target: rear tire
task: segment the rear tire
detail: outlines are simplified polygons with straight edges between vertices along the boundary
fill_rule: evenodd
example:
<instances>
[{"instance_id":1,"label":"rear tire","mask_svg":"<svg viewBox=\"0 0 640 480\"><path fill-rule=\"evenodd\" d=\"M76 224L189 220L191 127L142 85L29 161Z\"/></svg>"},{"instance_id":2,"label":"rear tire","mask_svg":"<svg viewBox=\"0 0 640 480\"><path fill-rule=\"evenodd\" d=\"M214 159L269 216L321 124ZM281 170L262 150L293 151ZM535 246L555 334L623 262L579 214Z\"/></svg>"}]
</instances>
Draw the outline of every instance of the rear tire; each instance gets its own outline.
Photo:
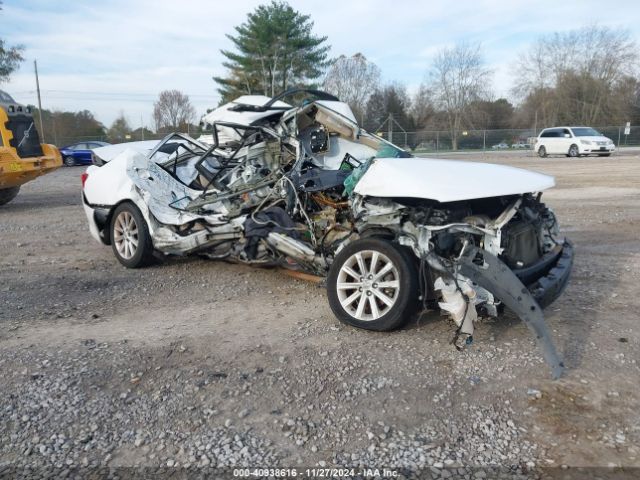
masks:
<instances>
[{"instance_id":1,"label":"rear tire","mask_svg":"<svg viewBox=\"0 0 640 480\"><path fill-rule=\"evenodd\" d=\"M72 156L68 156L64 158L64 162L65 166L70 167L72 167L76 165L76 161L75 160Z\"/></svg>"},{"instance_id":2,"label":"rear tire","mask_svg":"<svg viewBox=\"0 0 640 480\"><path fill-rule=\"evenodd\" d=\"M369 330L386 331L402 327L413 315L418 305L418 279L415 262L404 248L385 240L377 238L363 238L350 244L338 253L331 267L327 281L327 291L330 307L337 318L342 322L352 326Z\"/></svg>"},{"instance_id":3,"label":"rear tire","mask_svg":"<svg viewBox=\"0 0 640 480\"><path fill-rule=\"evenodd\" d=\"M538 149L538 153L539 157L543 158L547 157L547 152L545 147L543 146L542 146Z\"/></svg>"},{"instance_id":4,"label":"rear tire","mask_svg":"<svg viewBox=\"0 0 640 480\"><path fill-rule=\"evenodd\" d=\"M18 194L21 186L12 187L8 188L0 189L0 205L6 204L13 200Z\"/></svg>"},{"instance_id":5,"label":"rear tire","mask_svg":"<svg viewBox=\"0 0 640 480\"><path fill-rule=\"evenodd\" d=\"M110 234L112 249L116 257L121 264L128 268L138 268L146 266L152 263L154 259L153 254L153 246L146 222L137 206L130 202L126 202L119 205L113 213L110 226Z\"/></svg>"}]
</instances>

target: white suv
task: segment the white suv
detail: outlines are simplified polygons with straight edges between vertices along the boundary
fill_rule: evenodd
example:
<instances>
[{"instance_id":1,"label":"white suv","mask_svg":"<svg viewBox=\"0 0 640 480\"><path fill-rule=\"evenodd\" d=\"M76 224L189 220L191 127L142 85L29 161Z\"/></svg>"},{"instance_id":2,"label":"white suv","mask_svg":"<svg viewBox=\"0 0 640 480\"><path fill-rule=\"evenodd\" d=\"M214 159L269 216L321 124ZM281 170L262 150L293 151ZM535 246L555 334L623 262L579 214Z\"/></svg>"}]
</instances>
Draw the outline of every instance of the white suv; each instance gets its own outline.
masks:
<instances>
[{"instance_id":1,"label":"white suv","mask_svg":"<svg viewBox=\"0 0 640 480\"><path fill-rule=\"evenodd\" d=\"M583 155L596 154L600 156L608 156L615 151L615 146L612 140L604 136L593 128L587 127L556 127L542 130L535 144L535 150L541 158L553 154L560 154L572 157L577 157Z\"/></svg>"}]
</instances>

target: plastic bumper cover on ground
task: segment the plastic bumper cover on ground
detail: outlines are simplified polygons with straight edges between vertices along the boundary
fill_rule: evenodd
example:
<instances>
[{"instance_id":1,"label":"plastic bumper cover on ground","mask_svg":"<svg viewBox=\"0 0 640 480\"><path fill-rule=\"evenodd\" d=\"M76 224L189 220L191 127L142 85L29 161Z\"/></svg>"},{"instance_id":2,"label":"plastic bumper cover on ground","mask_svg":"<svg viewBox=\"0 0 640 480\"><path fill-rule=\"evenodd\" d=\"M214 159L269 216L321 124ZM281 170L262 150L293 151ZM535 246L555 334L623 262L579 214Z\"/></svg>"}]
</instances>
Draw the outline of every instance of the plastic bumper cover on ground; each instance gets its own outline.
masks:
<instances>
[{"instance_id":1,"label":"plastic bumper cover on ground","mask_svg":"<svg viewBox=\"0 0 640 480\"><path fill-rule=\"evenodd\" d=\"M543 274L534 279L530 275L533 269L522 269L514 272L519 279L525 284L540 307L545 308L552 303L561 295L568 283L572 269L574 254L574 249L571 241L565 240L563 245L553 252L553 256L549 258L542 257L542 268L538 272ZM530 274L524 275L525 270Z\"/></svg>"},{"instance_id":2,"label":"plastic bumper cover on ground","mask_svg":"<svg viewBox=\"0 0 640 480\"><path fill-rule=\"evenodd\" d=\"M526 274L538 277L526 287L517 274L498 258L488 252L475 247L471 248L459 259L460 273L492 293L521 319L534 335L545 360L550 367L554 378L558 378L564 370L564 364L557 352L542 312L542 305L548 305L560 294L568 282L573 258L573 249L570 242L566 241L555 255L543 258L533 266L529 267Z\"/></svg>"}]
</instances>

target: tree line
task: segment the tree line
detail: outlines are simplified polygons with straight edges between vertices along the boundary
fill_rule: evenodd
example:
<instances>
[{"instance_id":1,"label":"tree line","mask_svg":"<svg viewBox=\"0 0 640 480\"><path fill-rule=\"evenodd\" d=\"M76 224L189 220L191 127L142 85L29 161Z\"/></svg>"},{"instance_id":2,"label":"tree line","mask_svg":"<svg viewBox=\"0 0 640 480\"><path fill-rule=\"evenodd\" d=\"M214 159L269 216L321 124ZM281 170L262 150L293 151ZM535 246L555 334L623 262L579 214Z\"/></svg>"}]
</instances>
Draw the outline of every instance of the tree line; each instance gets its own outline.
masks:
<instances>
[{"instance_id":1,"label":"tree line","mask_svg":"<svg viewBox=\"0 0 640 480\"><path fill-rule=\"evenodd\" d=\"M153 116L153 130L144 125L134 126L125 113L121 111L117 118L107 127L102 123L88 110L77 111L79 112L42 110L42 125L38 125L47 142L52 142L59 146L83 140L102 140L114 143L159 138L169 133L180 132L195 134L200 132L200 128L197 124L196 112L187 95L175 90L167 90L161 92L154 103ZM34 117L39 124L40 118L38 109L31 105Z\"/></svg>"}]
</instances>

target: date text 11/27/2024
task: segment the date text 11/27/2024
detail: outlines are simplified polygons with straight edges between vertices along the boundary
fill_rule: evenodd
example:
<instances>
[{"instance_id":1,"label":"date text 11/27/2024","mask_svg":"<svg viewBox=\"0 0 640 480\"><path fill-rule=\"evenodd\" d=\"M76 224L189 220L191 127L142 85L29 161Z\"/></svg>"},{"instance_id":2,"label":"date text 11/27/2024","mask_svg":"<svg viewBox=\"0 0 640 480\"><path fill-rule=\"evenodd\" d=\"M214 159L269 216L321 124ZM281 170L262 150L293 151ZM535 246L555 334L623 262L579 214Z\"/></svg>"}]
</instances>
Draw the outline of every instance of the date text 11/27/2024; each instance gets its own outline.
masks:
<instances>
[{"instance_id":1,"label":"date text 11/27/2024","mask_svg":"<svg viewBox=\"0 0 640 480\"><path fill-rule=\"evenodd\" d=\"M365 468L361 469L343 468L256 468L254 469L248 468L242 469L233 469L233 476L240 478L262 478L266 477L285 478L397 478L399 473L395 470L384 468L380 469L376 468Z\"/></svg>"}]
</instances>

